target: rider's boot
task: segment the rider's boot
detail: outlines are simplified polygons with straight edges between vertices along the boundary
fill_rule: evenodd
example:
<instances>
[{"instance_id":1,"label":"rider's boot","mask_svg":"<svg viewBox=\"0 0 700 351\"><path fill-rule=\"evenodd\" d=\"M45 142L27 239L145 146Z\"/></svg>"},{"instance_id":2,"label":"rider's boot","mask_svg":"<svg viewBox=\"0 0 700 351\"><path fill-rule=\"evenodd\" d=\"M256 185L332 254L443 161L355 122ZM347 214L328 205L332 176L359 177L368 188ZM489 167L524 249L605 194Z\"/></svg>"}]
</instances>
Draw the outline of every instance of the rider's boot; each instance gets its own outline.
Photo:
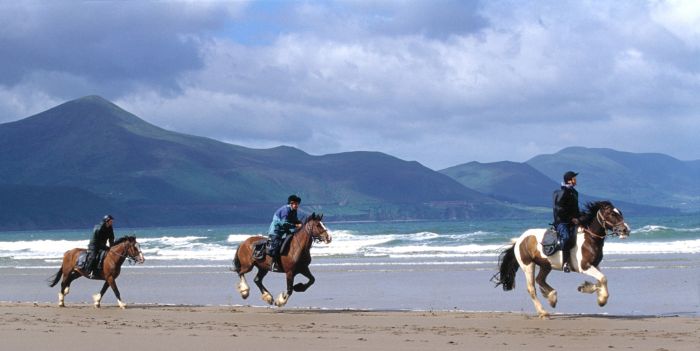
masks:
<instances>
[{"instance_id":1,"label":"rider's boot","mask_svg":"<svg viewBox=\"0 0 700 351\"><path fill-rule=\"evenodd\" d=\"M563 248L562 251L563 257L563 261L562 268L563 272L568 273L571 271L570 268L569 264L570 258L570 254L569 249L565 248Z\"/></svg>"}]
</instances>

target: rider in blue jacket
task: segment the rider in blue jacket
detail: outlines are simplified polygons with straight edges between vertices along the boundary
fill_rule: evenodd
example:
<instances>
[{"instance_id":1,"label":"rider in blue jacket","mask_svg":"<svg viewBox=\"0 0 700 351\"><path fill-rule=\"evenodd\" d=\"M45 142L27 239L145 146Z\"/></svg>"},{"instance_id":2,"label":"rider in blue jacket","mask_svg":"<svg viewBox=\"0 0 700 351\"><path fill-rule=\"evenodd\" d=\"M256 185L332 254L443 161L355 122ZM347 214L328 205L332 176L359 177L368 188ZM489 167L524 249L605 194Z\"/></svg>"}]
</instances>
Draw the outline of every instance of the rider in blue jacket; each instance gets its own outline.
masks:
<instances>
[{"instance_id":1,"label":"rider in blue jacket","mask_svg":"<svg viewBox=\"0 0 700 351\"><path fill-rule=\"evenodd\" d=\"M292 234L301 227L302 222L299 218L298 209L302 199L296 195L290 195L288 198L288 204L281 207L275 212L268 232L269 240L268 254L273 257L273 261L271 269L274 271L275 265L279 265L279 261L281 246L284 238L287 236Z\"/></svg>"}]
</instances>

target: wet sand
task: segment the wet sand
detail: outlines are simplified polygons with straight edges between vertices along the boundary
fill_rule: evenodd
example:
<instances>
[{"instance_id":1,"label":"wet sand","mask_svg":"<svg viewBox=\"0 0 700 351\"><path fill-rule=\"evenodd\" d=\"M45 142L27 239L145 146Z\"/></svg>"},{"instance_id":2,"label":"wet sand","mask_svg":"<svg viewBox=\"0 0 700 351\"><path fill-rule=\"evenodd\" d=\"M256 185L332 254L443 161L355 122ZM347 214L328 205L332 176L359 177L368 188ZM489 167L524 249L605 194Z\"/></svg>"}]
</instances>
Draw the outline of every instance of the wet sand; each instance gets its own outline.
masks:
<instances>
[{"instance_id":1,"label":"wet sand","mask_svg":"<svg viewBox=\"0 0 700 351\"><path fill-rule=\"evenodd\" d=\"M551 349L584 350L618 349L633 350L696 350L700 340L700 318L689 316L668 316L554 315L548 320L541 320L529 314L485 312L478 313L452 312L330 310L289 308L284 309L234 306L175 306L131 304L124 311L113 305L104 305L100 310L86 304L76 304L63 308L43 303L0 303L0 338L4 350L54 350L58 351L103 349L186 350L276 350L446 350L469 349L504 350L532 350Z\"/></svg>"}]
</instances>

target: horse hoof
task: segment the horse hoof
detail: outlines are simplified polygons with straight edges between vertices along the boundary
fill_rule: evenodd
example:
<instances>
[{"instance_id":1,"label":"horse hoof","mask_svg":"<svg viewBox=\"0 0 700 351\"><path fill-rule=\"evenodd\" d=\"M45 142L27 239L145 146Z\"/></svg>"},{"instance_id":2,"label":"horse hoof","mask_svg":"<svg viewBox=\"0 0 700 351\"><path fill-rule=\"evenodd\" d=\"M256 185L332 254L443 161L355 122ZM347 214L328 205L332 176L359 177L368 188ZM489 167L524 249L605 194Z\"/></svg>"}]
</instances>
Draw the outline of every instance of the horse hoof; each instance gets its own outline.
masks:
<instances>
[{"instance_id":1,"label":"horse hoof","mask_svg":"<svg viewBox=\"0 0 700 351\"><path fill-rule=\"evenodd\" d=\"M555 308L557 304L558 300L556 291L553 291L549 293L548 298L549 305L553 308Z\"/></svg>"},{"instance_id":2,"label":"horse hoof","mask_svg":"<svg viewBox=\"0 0 700 351\"><path fill-rule=\"evenodd\" d=\"M261 296L262 300L270 305L274 304L273 303L273 297L267 292L266 292Z\"/></svg>"},{"instance_id":3,"label":"horse hoof","mask_svg":"<svg viewBox=\"0 0 700 351\"><path fill-rule=\"evenodd\" d=\"M288 301L289 295L288 297L287 293L280 293L278 296L278 297L275 302L275 305L278 307L283 307Z\"/></svg>"},{"instance_id":4,"label":"horse hoof","mask_svg":"<svg viewBox=\"0 0 700 351\"><path fill-rule=\"evenodd\" d=\"M546 313L541 313L539 314L539 318L545 320L550 318L550 317L549 313L545 312Z\"/></svg>"},{"instance_id":5,"label":"horse hoof","mask_svg":"<svg viewBox=\"0 0 700 351\"><path fill-rule=\"evenodd\" d=\"M118 301L119 308L122 309L126 309L127 305L128 304L121 302L123 301Z\"/></svg>"},{"instance_id":6,"label":"horse hoof","mask_svg":"<svg viewBox=\"0 0 700 351\"><path fill-rule=\"evenodd\" d=\"M244 291L240 292L242 299L246 300L249 296L249 291Z\"/></svg>"}]
</instances>

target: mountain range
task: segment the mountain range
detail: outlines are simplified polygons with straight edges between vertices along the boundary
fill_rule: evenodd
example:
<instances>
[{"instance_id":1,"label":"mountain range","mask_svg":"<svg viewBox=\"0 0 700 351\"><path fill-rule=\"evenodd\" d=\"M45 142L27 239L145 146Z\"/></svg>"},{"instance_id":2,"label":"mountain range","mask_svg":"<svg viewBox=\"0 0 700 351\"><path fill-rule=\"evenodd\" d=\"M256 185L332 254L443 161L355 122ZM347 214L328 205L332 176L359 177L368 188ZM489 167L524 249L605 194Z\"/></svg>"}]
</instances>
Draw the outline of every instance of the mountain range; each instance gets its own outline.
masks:
<instances>
[{"instance_id":1,"label":"mountain range","mask_svg":"<svg viewBox=\"0 0 700 351\"><path fill-rule=\"evenodd\" d=\"M375 220L509 218L544 213L551 205L551 194L564 170L573 169L581 173L579 191L590 199L605 198L621 201L638 213L652 213L700 210L700 187L695 179L700 175L700 161L681 161L662 154L634 154L607 149L567 148L555 154L537 156L526 162L467 163L439 171L432 170L414 161L405 161L384 153L360 151L314 156L292 147L282 146L269 149L253 149L205 138L168 131L147 122L98 96L89 96L70 101L25 119L0 125L0 229L9 230L44 228L79 228L92 225L105 213L112 213L122 226L153 226L252 223L268 221L275 209L283 204L290 193L297 193L303 198L302 207L308 211L324 212L329 220Z\"/></svg>"}]
</instances>

